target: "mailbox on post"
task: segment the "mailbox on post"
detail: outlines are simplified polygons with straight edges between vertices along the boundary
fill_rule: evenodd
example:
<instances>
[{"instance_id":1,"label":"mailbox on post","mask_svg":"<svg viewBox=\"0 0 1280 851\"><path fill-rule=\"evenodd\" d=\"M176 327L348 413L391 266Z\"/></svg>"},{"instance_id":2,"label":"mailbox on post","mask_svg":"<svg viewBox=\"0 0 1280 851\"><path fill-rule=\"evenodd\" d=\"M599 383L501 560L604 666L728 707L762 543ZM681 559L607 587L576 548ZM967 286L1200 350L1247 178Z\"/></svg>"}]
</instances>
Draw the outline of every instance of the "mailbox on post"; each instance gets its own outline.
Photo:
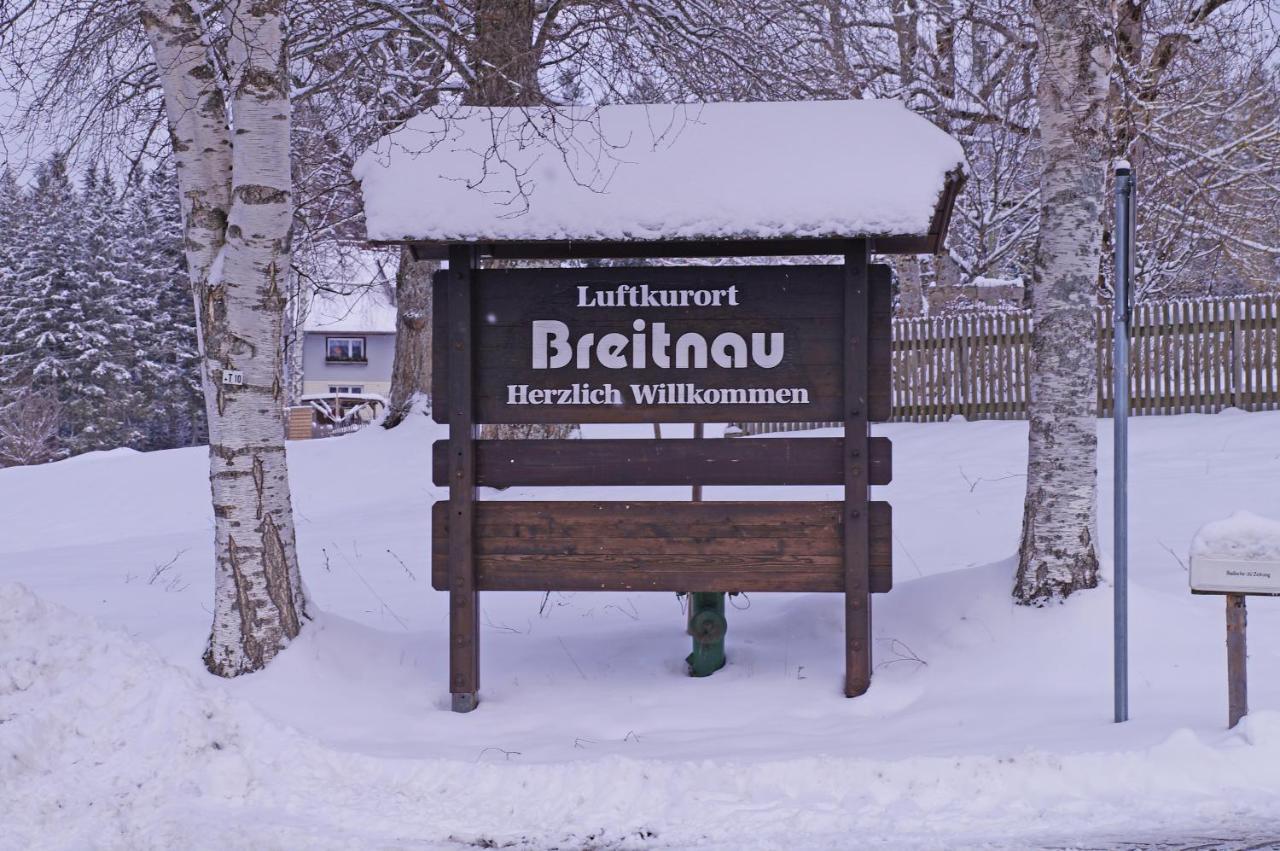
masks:
<instances>
[{"instance_id":1,"label":"mailbox on post","mask_svg":"<svg viewBox=\"0 0 1280 851\"><path fill-rule=\"evenodd\" d=\"M1192 543L1190 563L1190 584L1193 594L1225 594L1228 668L1228 725L1233 728L1248 711L1247 690L1247 596L1280 596L1280 522L1244 512L1238 512L1227 519L1208 523L1198 531Z\"/></svg>"}]
</instances>

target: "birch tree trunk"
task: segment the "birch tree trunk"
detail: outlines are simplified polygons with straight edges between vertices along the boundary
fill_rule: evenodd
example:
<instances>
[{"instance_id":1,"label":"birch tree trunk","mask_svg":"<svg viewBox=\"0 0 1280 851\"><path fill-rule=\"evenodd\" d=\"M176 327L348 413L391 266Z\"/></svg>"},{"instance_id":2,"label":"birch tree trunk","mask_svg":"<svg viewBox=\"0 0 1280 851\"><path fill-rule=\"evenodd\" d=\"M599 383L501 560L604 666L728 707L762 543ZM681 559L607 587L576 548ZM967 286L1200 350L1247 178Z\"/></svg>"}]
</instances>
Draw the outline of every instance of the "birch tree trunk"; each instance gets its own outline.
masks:
<instances>
[{"instance_id":1,"label":"birch tree trunk","mask_svg":"<svg viewBox=\"0 0 1280 851\"><path fill-rule=\"evenodd\" d=\"M912 256L896 258L894 264L898 272L899 294L899 315L903 317L917 317L925 314L927 305L924 294L923 277L920 259Z\"/></svg>"},{"instance_id":2,"label":"birch tree trunk","mask_svg":"<svg viewBox=\"0 0 1280 851\"><path fill-rule=\"evenodd\" d=\"M1096 328L1093 315L1101 246L1101 214L1108 144L1106 114L1109 75L1113 59L1106 7L1100 0L1038 0L1034 3L1039 47L1040 71L1038 90L1042 155L1040 228L1031 291L1031 307L1034 326L1029 408L1029 460L1022 535L1014 597L1021 604L1042 605L1098 583L1096 540Z\"/></svg>"},{"instance_id":3,"label":"birch tree trunk","mask_svg":"<svg viewBox=\"0 0 1280 851\"><path fill-rule=\"evenodd\" d=\"M402 246L396 279L396 337L388 416L384 422L385 428L394 428L411 412L416 396L430 396L432 375L432 279L439 263L415 260L408 246Z\"/></svg>"},{"instance_id":4,"label":"birch tree trunk","mask_svg":"<svg viewBox=\"0 0 1280 851\"><path fill-rule=\"evenodd\" d=\"M305 320L309 306L309 287L301 282L290 266L288 296L284 319L287 329L284 333L284 367L286 393L285 402L286 406L298 406L304 390L303 354L305 338Z\"/></svg>"},{"instance_id":5,"label":"birch tree trunk","mask_svg":"<svg viewBox=\"0 0 1280 851\"><path fill-rule=\"evenodd\" d=\"M143 0L141 14L161 79L181 193L187 261L197 309L210 442L210 474L215 530L215 593L213 626L204 659L211 672L227 677L260 669L299 632L305 606L298 568L284 446L282 411L284 400L282 333L292 211L289 159L290 110L285 64L282 0L249 4L235 0L223 11L229 34L225 68L220 69L206 49L211 40L200 16L183 0ZM223 383L225 370L243 374L243 384ZM226 91L218 84L221 69L229 73Z\"/></svg>"}]
</instances>

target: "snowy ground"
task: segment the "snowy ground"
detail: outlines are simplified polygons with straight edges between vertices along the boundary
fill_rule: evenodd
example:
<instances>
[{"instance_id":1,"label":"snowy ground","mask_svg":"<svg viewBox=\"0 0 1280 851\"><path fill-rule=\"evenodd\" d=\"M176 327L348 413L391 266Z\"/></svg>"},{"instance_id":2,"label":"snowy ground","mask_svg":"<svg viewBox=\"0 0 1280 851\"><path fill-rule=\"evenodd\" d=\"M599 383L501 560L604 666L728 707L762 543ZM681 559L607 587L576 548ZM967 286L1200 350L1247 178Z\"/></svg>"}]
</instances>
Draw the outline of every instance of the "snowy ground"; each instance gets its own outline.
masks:
<instances>
[{"instance_id":1,"label":"snowy ground","mask_svg":"<svg viewBox=\"0 0 1280 851\"><path fill-rule=\"evenodd\" d=\"M896 589L875 599L876 673L870 694L852 701L840 697L842 606L836 595L755 595L730 614L729 667L705 681L682 676L688 644L677 599L669 594L485 594L481 708L465 717L447 711L445 596L428 587L429 504L439 496L426 470L435 428L422 417L399 429L289 446L303 568L317 617L266 673L224 683L203 673L198 660L209 622L211 525L204 450L98 453L47 466L0 471L0 848L14 848L945 848L1280 847L1280 599L1250 602L1251 717L1235 732L1226 732L1223 601L1187 593L1186 551L1197 526L1239 509L1280 517L1280 413L1144 418L1133 423L1133 721L1111 724L1110 588L1100 588L1047 611L1016 608L1009 596L1022 493L1025 423L997 422L882 426L894 442L895 483L882 491L894 504ZM1102 549L1110 552L1108 477L1104 477ZM709 488L708 499L764 495ZM1109 423L1103 424L1101 462L1109 470ZM787 498L823 496L823 489L794 489ZM671 498L688 491L652 489L642 495Z\"/></svg>"}]
</instances>

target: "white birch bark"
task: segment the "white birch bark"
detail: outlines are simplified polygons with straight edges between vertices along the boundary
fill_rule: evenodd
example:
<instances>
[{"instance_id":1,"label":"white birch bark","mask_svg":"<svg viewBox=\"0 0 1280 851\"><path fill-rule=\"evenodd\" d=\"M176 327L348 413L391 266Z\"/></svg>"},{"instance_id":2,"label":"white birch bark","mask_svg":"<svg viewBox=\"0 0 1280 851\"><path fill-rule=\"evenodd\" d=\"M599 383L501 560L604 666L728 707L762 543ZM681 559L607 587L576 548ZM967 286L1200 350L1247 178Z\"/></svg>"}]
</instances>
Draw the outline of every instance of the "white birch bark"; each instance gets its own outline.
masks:
<instances>
[{"instance_id":1,"label":"white birch bark","mask_svg":"<svg viewBox=\"0 0 1280 851\"><path fill-rule=\"evenodd\" d=\"M210 474L215 530L215 593L213 626L204 662L212 672L229 677L261 668L298 633L305 608L296 555L283 435L282 328L292 211L289 159L290 106L287 90L281 1L250 4L235 1L225 10L230 35L225 63L232 77L225 93L208 47L209 35L193 7L181 0L142 0L142 19L157 61L178 169L188 265L197 306L203 364L202 376L210 434ZM243 385L223 384L224 369L243 373Z\"/></svg>"},{"instance_id":2,"label":"white birch bark","mask_svg":"<svg viewBox=\"0 0 1280 851\"><path fill-rule=\"evenodd\" d=\"M1107 146L1106 119L1108 83L1113 57L1104 4L1098 0L1037 0L1035 5L1040 67L1038 90L1042 152L1040 229L1031 292L1031 305L1034 327L1029 413L1029 461L1021 546L1014 596L1020 604L1041 605L1097 584L1096 329L1094 322Z\"/></svg>"}]
</instances>

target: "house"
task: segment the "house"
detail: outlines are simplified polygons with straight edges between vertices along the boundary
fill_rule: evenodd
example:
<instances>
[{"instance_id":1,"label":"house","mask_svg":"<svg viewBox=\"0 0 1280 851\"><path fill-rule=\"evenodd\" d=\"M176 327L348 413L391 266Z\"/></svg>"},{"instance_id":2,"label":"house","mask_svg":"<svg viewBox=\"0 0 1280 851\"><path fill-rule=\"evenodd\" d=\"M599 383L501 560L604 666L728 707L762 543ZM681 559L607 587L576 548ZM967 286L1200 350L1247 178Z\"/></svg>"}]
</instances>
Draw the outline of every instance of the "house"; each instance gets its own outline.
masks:
<instances>
[{"instance_id":1,"label":"house","mask_svg":"<svg viewBox=\"0 0 1280 851\"><path fill-rule=\"evenodd\" d=\"M379 277L368 284L320 289L312 297L303 326L302 369L302 402L313 406L321 416L316 419L340 425L352 412L362 420L370 419L385 403L390 394L395 345L396 313L393 287L385 277Z\"/></svg>"}]
</instances>

